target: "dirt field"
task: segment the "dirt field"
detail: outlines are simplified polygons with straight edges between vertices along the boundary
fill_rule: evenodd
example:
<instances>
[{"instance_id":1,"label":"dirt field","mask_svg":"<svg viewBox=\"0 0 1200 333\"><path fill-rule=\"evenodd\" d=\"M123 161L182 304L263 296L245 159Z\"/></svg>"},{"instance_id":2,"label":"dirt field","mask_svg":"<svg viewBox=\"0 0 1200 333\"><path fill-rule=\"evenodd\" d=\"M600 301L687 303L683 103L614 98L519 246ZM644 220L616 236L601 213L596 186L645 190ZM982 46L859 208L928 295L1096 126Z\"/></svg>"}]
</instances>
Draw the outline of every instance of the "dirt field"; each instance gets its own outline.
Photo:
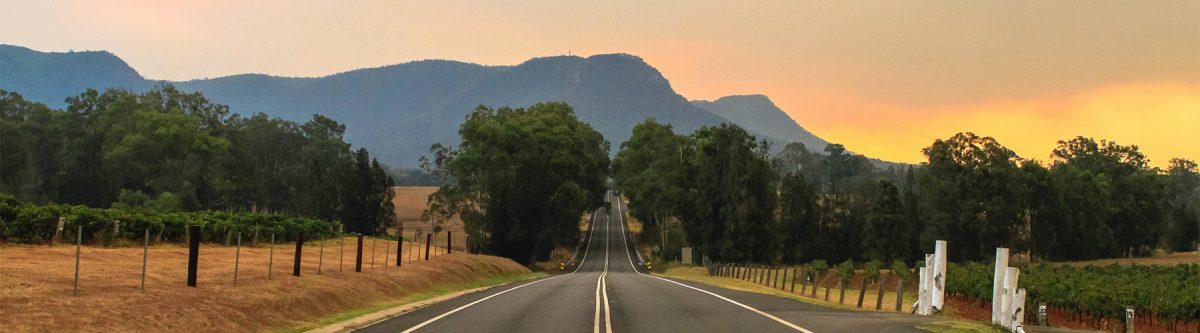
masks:
<instances>
[{"instance_id":1,"label":"dirt field","mask_svg":"<svg viewBox=\"0 0 1200 333\"><path fill-rule=\"evenodd\" d=\"M341 259L338 240L328 240L322 253L320 242L306 242L302 258L302 277L291 276L295 244L276 244L271 279L267 277L269 248L241 248L237 285L233 284L235 251L233 247L203 244L200 249L198 288L186 288L187 249L178 245L166 245L150 248L145 294L139 290L142 262L142 248L83 248L79 276L79 297L71 296L75 249L71 246L0 245L0 326L4 332L125 331L178 331L245 332L286 329L300 325L315 318L400 299L415 293L427 292L436 287L463 285L480 279L527 274L529 270L508 259L458 253L437 255L432 261L407 262L400 268L394 267L396 242L376 241L372 268L371 241L364 242L363 273L354 273L355 238L344 238L345 261ZM405 248L405 261L415 258L411 245ZM318 276L318 260L322 271Z\"/></svg>"}]
</instances>

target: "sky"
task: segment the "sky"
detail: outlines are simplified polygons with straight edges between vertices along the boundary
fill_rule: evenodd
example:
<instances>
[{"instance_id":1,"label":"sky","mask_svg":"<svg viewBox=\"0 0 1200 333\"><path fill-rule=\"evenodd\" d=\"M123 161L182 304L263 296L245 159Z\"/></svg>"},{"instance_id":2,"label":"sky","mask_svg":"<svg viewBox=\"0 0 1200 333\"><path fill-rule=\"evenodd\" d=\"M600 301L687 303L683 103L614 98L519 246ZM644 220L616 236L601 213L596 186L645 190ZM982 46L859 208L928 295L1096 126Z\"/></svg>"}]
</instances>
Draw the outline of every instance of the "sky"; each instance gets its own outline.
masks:
<instances>
[{"instance_id":1,"label":"sky","mask_svg":"<svg viewBox=\"0 0 1200 333\"><path fill-rule=\"evenodd\" d=\"M1176 157L1200 160L1200 15L1200 0L1110 1L907 1L885 0L845 1L585 1L563 0L503 1L476 0L462 1L4 1L0 15L0 43L20 45L42 51L106 50L117 54L148 79L181 80L249 73L289 76L321 76L354 69L426 59L448 59L491 65L513 65L537 56L627 53L640 56L663 73L677 92L690 99L712 99L735 94L766 94L797 122L819 136L870 156L901 162L922 162L921 148L965 130L995 138L1024 158L1046 161L1057 141L1081 135L1139 146L1157 167Z\"/></svg>"}]
</instances>

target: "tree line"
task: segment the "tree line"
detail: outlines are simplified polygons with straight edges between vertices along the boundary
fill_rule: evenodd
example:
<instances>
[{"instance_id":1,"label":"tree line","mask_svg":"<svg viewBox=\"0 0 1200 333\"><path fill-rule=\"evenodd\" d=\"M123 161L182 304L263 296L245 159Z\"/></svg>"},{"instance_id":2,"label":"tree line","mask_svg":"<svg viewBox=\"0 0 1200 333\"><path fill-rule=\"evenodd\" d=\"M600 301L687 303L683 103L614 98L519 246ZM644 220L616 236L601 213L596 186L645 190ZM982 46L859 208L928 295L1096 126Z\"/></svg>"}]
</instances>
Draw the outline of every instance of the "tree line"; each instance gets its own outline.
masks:
<instances>
[{"instance_id":1,"label":"tree line","mask_svg":"<svg viewBox=\"0 0 1200 333\"><path fill-rule=\"evenodd\" d=\"M947 240L951 261L978 261L994 256L994 247L1008 247L1039 260L1070 260L1151 255L1155 250L1193 251L1200 236L1200 178L1194 161L1173 158L1166 170L1151 167L1148 158L1135 146L1083 137L1060 141L1047 162L1022 158L990 137L965 132L936 141L922 150L927 160L913 167L878 169L865 157L850 153L842 145L830 144L817 154L797 142L786 145L779 154L769 155L767 145L735 125L707 126L687 135L675 134L671 126L648 119L635 127L630 139L621 145L613 164L613 175L623 194L630 199L630 213L645 224L646 230L663 230L661 238L670 238L673 225L686 240L667 241L667 253L686 242L699 253L724 262L777 262L800 263L822 258L836 263L845 260L920 261L936 239Z\"/></svg>"},{"instance_id":2,"label":"tree line","mask_svg":"<svg viewBox=\"0 0 1200 333\"><path fill-rule=\"evenodd\" d=\"M165 212L211 210L269 212L341 221L348 231L376 233L395 219L391 201L393 181L386 169L364 149L355 150L344 140L345 126L320 114L301 124L260 114L244 117L198 93L185 93L166 83L142 93L121 89L89 90L67 99L66 110L51 109L43 104L26 101L17 92L0 92L0 192L32 204L66 204Z\"/></svg>"}]
</instances>

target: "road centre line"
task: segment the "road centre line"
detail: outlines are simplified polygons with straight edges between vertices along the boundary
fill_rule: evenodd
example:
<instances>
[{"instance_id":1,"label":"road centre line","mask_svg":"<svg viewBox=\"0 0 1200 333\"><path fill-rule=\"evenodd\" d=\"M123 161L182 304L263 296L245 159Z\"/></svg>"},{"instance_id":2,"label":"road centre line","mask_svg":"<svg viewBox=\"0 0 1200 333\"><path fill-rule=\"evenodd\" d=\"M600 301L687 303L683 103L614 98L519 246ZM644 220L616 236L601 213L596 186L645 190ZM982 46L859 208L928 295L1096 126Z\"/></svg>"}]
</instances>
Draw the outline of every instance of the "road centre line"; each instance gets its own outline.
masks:
<instances>
[{"instance_id":1,"label":"road centre line","mask_svg":"<svg viewBox=\"0 0 1200 333\"><path fill-rule=\"evenodd\" d=\"M529 282L512 288L501 291L470 303L456 308L405 330L401 333L411 333L436 321L474 305L503 294L517 289L537 283L543 282L574 274L576 273L586 260L594 235L595 215L593 215L592 223L589 226L589 232L588 243L585 249L584 255L576 269L570 273L539 280Z\"/></svg>"}]
</instances>

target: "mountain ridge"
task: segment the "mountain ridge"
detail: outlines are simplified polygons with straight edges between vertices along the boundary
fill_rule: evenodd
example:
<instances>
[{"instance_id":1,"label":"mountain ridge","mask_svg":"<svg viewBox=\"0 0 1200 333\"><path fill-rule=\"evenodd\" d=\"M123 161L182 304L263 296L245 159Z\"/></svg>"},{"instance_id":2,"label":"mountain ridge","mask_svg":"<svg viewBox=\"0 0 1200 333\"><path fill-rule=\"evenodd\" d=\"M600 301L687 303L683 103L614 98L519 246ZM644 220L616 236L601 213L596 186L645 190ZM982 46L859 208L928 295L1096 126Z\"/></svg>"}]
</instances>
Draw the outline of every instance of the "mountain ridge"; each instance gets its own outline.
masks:
<instances>
[{"instance_id":1,"label":"mountain ridge","mask_svg":"<svg viewBox=\"0 0 1200 333\"><path fill-rule=\"evenodd\" d=\"M433 143L458 145L457 126L476 106L503 107L524 107L544 101L563 101L575 108L578 117L599 131L616 147L628 138L633 126L649 117L674 126L678 133L688 133L702 126L733 122L771 143L775 150L797 137L813 151L824 149L809 144L825 141L806 131L760 94L770 107L758 112L771 121L737 120L738 114L719 114L730 107L707 110L730 100L690 101L672 89L670 82L658 70L635 55L619 53L587 56L539 56L511 66L490 66L451 60L432 59L350 70L317 77L287 77L256 73L239 74L212 78L172 81L147 79L114 54L106 51L68 52L41 52L18 46L0 45L0 89L15 91L30 99L57 108L65 107L64 99L89 89L123 88L142 91L167 81L181 90L201 92L213 102L228 105L233 111L247 116L256 113L302 122L319 113L347 125L346 141L369 150L383 163L412 168ZM789 128L777 126L782 115L798 133L784 138Z\"/></svg>"}]
</instances>

